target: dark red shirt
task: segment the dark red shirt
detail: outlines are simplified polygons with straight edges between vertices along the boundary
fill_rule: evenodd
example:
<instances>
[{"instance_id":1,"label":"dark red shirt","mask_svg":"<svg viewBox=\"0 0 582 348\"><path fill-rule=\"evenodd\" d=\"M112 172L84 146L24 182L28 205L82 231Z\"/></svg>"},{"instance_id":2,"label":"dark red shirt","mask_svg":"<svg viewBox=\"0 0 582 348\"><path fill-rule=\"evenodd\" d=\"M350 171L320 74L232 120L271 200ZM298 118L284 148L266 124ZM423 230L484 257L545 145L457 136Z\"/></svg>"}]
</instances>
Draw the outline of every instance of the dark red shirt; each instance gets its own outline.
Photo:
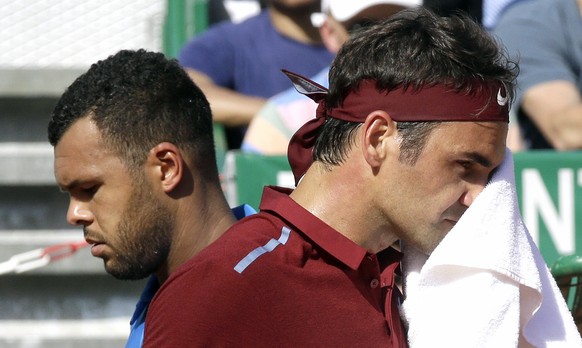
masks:
<instances>
[{"instance_id":1,"label":"dark red shirt","mask_svg":"<svg viewBox=\"0 0 582 348\"><path fill-rule=\"evenodd\" d=\"M394 275L402 254L390 248L376 255L371 254L311 214L289 198L284 189L266 187L260 207L261 213L245 218L233 226L220 238L174 272L162 286L151 303L146 321L144 347L192 347L197 346L276 347L406 347L406 340L397 308L399 292L394 283Z\"/></svg>"}]
</instances>

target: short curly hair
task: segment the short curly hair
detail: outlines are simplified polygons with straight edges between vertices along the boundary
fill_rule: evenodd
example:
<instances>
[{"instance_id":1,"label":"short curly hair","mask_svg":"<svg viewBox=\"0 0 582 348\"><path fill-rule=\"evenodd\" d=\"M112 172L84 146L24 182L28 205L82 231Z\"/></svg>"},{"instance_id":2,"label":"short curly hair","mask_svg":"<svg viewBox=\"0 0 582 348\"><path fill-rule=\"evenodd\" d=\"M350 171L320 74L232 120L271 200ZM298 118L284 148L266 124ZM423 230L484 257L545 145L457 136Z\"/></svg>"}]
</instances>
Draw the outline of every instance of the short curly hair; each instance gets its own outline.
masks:
<instances>
[{"instance_id":1,"label":"short curly hair","mask_svg":"<svg viewBox=\"0 0 582 348\"><path fill-rule=\"evenodd\" d=\"M48 137L51 144L56 146L64 134L74 122L82 118L89 117L95 122L106 145L119 155L131 171L143 164L151 148L162 142L171 142L185 152L192 161L197 161L202 168L216 168L211 111L207 100L202 92L192 81L176 60L166 58L162 53L141 50L123 50L92 65L88 71L79 77L67 88L54 109L48 125ZM209 175L216 175L217 171L209 170Z\"/></svg>"}]
</instances>

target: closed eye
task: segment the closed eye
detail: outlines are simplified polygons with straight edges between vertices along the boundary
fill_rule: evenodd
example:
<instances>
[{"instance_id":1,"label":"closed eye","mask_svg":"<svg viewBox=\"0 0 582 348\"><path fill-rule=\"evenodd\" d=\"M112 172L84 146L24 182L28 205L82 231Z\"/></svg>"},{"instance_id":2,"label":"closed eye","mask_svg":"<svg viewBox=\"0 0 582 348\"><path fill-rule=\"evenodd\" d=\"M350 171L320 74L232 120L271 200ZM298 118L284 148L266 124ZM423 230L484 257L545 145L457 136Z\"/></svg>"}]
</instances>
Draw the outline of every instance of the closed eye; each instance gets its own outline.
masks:
<instances>
[{"instance_id":1,"label":"closed eye","mask_svg":"<svg viewBox=\"0 0 582 348\"><path fill-rule=\"evenodd\" d=\"M93 196L97 191L99 187L97 186L99 185L92 185L92 186L85 188L83 188L81 189L83 193L89 196Z\"/></svg>"},{"instance_id":2,"label":"closed eye","mask_svg":"<svg viewBox=\"0 0 582 348\"><path fill-rule=\"evenodd\" d=\"M67 184L59 185L62 192L68 193L70 196L80 200L85 200L92 199L99 189L102 183L94 180L89 181L81 180L74 180Z\"/></svg>"},{"instance_id":3,"label":"closed eye","mask_svg":"<svg viewBox=\"0 0 582 348\"><path fill-rule=\"evenodd\" d=\"M474 161L470 160L456 160L459 170L459 175L465 180L469 182L475 183L479 182L484 184L490 181L492 175L496 168L486 167Z\"/></svg>"},{"instance_id":4,"label":"closed eye","mask_svg":"<svg viewBox=\"0 0 582 348\"><path fill-rule=\"evenodd\" d=\"M474 164L474 162L473 161L463 160L458 160L457 163L458 164L463 168L466 169L470 169Z\"/></svg>"},{"instance_id":5,"label":"closed eye","mask_svg":"<svg viewBox=\"0 0 582 348\"><path fill-rule=\"evenodd\" d=\"M89 200L93 198L97 192L100 186L96 184L95 185L81 186L79 186L69 191L70 195L77 198L77 199L85 201Z\"/></svg>"}]
</instances>

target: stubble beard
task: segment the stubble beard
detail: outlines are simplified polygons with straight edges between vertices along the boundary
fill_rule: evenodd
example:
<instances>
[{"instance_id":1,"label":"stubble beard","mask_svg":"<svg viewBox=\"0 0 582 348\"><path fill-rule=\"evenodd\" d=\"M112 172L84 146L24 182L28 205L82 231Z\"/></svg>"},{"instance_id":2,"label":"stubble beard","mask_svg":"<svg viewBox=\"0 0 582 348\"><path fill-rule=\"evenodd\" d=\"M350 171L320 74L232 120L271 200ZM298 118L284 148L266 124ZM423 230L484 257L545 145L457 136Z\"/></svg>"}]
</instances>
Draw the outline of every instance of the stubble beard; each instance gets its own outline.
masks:
<instances>
[{"instance_id":1,"label":"stubble beard","mask_svg":"<svg viewBox=\"0 0 582 348\"><path fill-rule=\"evenodd\" d=\"M119 248L112 262L105 262L106 271L117 279L130 280L142 279L156 272L167 261L172 242L172 231L174 227L174 220L170 211L153 196L146 183L134 183L131 196L122 215L122 219L116 228L119 235Z\"/></svg>"}]
</instances>

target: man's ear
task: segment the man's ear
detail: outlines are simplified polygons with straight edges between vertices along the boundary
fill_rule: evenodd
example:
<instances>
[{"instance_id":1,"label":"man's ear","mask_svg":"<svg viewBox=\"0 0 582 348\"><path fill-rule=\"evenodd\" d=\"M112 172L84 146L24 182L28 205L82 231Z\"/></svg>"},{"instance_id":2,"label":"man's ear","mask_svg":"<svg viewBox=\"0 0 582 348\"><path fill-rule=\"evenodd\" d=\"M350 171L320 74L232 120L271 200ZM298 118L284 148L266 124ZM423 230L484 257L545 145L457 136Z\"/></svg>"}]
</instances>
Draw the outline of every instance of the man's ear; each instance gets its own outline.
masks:
<instances>
[{"instance_id":1,"label":"man's ear","mask_svg":"<svg viewBox=\"0 0 582 348\"><path fill-rule=\"evenodd\" d=\"M174 190L178 186L182 179L184 168L184 162L179 148L173 144L168 142L164 142L157 145L150 150L147 161L147 169L149 174L158 182L159 182L164 192L168 193Z\"/></svg>"},{"instance_id":2,"label":"man's ear","mask_svg":"<svg viewBox=\"0 0 582 348\"><path fill-rule=\"evenodd\" d=\"M394 146L398 144L396 137L397 137L397 131L396 124L386 112L381 110L377 110L372 112L367 116L362 128L362 148L363 154L368 164L373 168L377 168L394 150Z\"/></svg>"}]
</instances>

